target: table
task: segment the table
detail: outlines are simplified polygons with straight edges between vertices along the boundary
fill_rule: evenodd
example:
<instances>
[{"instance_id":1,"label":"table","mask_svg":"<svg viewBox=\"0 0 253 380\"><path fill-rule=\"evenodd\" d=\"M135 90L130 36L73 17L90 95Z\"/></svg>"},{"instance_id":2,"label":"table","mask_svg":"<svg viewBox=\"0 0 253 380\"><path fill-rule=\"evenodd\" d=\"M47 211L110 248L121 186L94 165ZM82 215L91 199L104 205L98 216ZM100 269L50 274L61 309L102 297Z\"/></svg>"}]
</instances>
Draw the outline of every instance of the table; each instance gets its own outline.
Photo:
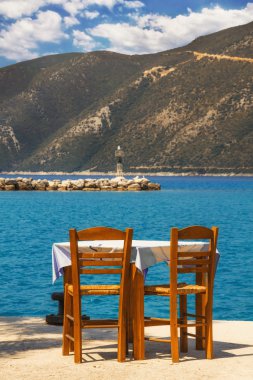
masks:
<instances>
[{"instance_id":1,"label":"table","mask_svg":"<svg viewBox=\"0 0 253 380\"><path fill-rule=\"evenodd\" d=\"M144 273L146 269L160 262L169 262L170 258L170 241L133 240L132 244L131 263L134 263L136 267L140 272ZM64 274L64 268L71 265L70 248L70 242L62 242L60 243L54 243L52 247L52 279L53 283L61 276ZM114 252L123 248L123 242L114 240L110 241L80 241L79 244L80 252L84 247L87 253L87 247L91 252L95 250L101 250L104 248L111 248L113 253ZM186 251L188 252L196 250L196 248L204 251L208 249L208 244L203 242L198 242L194 243L185 242L180 245L180 251Z\"/></svg>"},{"instance_id":2,"label":"table","mask_svg":"<svg viewBox=\"0 0 253 380\"><path fill-rule=\"evenodd\" d=\"M129 329L134 331L133 337L134 359L139 360L144 359L144 283L146 270L152 266L159 262L169 262L170 258L170 241L132 240L131 265L131 303L129 312L131 316L132 323ZM70 268L71 264L70 249L70 242L63 242L61 243L54 243L52 249L52 264L53 282L64 274L64 283L69 282L71 278ZM101 250L111 248L113 252L122 249L123 241L79 241L79 248L81 252L83 247L87 253L87 248L92 251L97 250ZM202 242L183 242L178 249L181 251L194 252L196 249L204 251L208 250L209 244ZM219 261L219 254L217 250L216 263ZM202 307L198 299L198 307Z\"/></svg>"}]
</instances>

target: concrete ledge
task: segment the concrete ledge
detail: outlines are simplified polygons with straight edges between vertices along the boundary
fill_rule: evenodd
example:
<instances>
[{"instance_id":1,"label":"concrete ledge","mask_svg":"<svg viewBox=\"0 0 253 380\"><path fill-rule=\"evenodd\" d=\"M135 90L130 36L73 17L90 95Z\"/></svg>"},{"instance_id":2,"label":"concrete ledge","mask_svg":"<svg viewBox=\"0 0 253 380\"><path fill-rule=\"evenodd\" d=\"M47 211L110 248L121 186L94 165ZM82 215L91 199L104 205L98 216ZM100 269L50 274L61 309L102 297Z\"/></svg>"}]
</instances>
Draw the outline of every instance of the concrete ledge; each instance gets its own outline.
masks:
<instances>
[{"instance_id":1,"label":"concrete ledge","mask_svg":"<svg viewBox=\"0 0 253 380\"><path fill-rule=\"evenodd\" d=\"M118 363L116 359L117 348L115 331L93 330L84 332L83 353L84 362L78 366L73 363L73 355L64 358L61 354L61 327L47 325L43 318L28 318L0 317L0 357L1 379L5 380L18 379L35 379L35 380L68 378L72 380L79 379L102 380L106 379L133 380L145 379L152 380L191 379L198 380L208 379L235 379L253 379L253 322L229 321L214 321L214 342L215 359L211 360L204 359L204 351L195 351L193 339L189 339L190 344L188 354L180 354L180 363L172 365L169 344L150 342L146 342L146 359L142 361L134 361L131 355L125 363ZM151 327L146 330L148 335L157 336L168 336L168 327Z\"/></svg>"}]
</instances>

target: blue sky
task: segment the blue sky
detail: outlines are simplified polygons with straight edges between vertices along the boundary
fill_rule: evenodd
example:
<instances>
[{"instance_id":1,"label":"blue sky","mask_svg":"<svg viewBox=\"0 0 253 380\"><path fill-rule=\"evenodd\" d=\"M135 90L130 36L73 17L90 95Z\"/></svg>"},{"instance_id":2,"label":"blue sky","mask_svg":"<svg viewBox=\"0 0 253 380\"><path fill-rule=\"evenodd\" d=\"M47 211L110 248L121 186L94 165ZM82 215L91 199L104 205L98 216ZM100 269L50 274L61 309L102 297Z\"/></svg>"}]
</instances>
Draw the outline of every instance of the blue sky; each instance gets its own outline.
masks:
<instances>
[{"instance_id":1,"label":"blue sky","mask_svg":"<svg viewBox=\"0 0 253 380\"><path fill-rule=\"evenodd\" d=\"M194 0L94 0L0 0L0 66L5 66L13 63L30 59L45 55L77 51L82 52L97 50L109 50L127 54L136 54L151 53L170 49L187 44L197 37L230 27L247 23L253 21L253 1L235 0L202 1Z\"/></svg>"}]
</instances>

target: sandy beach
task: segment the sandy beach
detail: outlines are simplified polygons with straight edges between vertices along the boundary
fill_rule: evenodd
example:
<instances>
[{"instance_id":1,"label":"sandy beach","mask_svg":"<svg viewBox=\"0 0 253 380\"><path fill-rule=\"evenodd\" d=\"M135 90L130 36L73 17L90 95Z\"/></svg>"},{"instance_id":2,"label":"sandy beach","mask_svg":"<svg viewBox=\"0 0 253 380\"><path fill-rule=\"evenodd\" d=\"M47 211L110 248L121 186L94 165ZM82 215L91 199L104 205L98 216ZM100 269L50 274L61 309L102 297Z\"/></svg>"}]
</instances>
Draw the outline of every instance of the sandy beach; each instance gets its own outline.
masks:
<instances>
[{"instance_id":1,"label":"sandy beach","mask_svg":"<svg viewBox=\"0 0 253 380\"><path fill-rule=\"evenodd\" d=\"M0 317L0 363L2 380L17 379L60 379L64 378L97 380L118 379L135 379L158 380L167 379L195 379L253 379L253 322L229 321L214 321L215 360L205 360L203 351L196 351L194 347L194 341L190 339L189 353L181 354L180 363L172 364L170 354L170 344L146 342L146 359L141 361L134 361L131 356L131 349L129 357L125 363L118 363L116 359L116 344L114 331L103 331L99 330L85 331L85 341L83 345L83 363L78 365L73 363L73 356L65 357L61 356L61 333L62 327L47 325L42 318ZM167 336L167 326L162 327L153 327L146 330L147 335Z\"/></svg>"}]
</instances>

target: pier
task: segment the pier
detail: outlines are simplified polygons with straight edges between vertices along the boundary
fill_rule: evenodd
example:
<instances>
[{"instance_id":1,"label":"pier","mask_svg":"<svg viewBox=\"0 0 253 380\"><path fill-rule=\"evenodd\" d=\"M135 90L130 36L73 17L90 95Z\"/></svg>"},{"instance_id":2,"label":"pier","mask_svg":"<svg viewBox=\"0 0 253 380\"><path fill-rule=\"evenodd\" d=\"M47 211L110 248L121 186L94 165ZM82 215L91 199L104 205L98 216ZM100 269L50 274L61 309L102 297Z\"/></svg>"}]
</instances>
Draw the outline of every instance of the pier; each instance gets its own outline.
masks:
<instances>
[{"instance_id":1,"label":"pier","mask_svg":"<svg viewBox=\"0 0 253 380\"><path fill-rule=\"evenodd\" d=\"M92 179L62 180L57 179L53 180L26 178L0 178L0 191L16 191L20 190L25 191L149 191L160 190L161 188L160 184L152 182L146 178L139 178L138 176L132 179L127 179L121 175L121 177Z\"/></svg>"}]
</instances>

